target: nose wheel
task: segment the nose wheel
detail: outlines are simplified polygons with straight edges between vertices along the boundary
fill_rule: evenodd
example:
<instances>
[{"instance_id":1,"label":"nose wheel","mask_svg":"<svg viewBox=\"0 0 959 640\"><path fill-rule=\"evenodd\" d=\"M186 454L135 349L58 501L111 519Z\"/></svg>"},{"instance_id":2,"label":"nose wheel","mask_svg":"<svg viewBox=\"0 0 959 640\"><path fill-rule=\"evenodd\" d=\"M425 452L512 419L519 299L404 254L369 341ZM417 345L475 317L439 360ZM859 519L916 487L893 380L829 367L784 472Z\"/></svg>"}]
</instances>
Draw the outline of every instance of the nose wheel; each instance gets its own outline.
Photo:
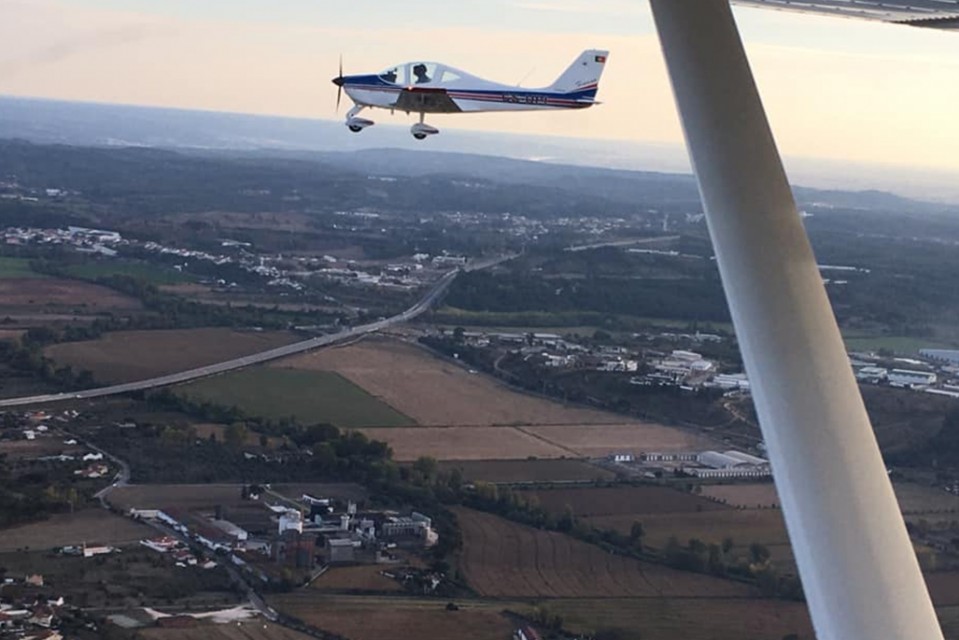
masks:
<instances>
[{"instance_id":1,"label":"nose wheel","mask_svg":"<svg viewBox=\"0 0 959 640\"><path fill-rule=\"evenodd\" d=\"M358 133L364 129L375 124L373 121L365 118L358 117L358 115L365 107L361 105L355 105L347 114L345 123L347 127L351 132Z\"/></svg>"}]
</instances>

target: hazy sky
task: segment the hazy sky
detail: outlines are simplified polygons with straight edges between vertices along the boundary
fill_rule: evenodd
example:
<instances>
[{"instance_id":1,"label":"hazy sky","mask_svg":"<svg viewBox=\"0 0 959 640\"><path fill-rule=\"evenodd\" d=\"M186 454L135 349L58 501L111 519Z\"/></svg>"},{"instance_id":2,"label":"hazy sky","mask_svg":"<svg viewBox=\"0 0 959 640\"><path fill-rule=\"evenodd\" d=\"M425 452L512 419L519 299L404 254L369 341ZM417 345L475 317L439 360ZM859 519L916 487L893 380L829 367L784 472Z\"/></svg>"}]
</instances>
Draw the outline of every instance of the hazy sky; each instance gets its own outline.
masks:
<instances>
[{"instance_id":1,"label":"hazy sky","mask_svg":"<svg viewBox=\"0 0 959 640\"><path fill-rule=\"evenodd\" d=\"M601 106L581 112L434 116L429 120L436 126L669 143L681 142L681 134L647 4L644 0L490 0L454 3L431 0L0 0L0 94L329 118L334 118L336 60L342 52L347 73L374 72L394 63L420 58L439 60L489 79L532 86L549 84L585 47L612 50L600 91ZM736 9L740 25L781 149L788 155L959 170L959 34L770 11ZM400 124L412 119L383 112L373 114L375 120Z\"/></svg>"}]
</instances>

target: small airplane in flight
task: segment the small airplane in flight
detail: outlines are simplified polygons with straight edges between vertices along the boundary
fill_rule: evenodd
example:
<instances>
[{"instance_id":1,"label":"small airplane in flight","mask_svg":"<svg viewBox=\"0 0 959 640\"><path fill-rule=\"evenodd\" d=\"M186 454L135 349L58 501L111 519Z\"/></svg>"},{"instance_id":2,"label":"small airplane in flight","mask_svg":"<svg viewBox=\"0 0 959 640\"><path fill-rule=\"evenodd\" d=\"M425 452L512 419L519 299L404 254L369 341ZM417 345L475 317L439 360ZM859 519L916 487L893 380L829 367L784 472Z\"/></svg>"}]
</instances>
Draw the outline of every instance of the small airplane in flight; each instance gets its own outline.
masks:
<instances>
[{"instance_id":1,"label":"small airplane in flight","mask_svg":"<svg viewBox=\"0 0 959 640\"><path fill-rule=\"evenodd\" d=\"M499 111L582 109L598 104L595 98L609 51L588 50L583 52L553 84L539 89L527 89L488 81L444 64L429 62L411 62L391 67L381 73L343 76L341 60L339 76L331 80L338 87L337 109L344 89L354 105L347 114L345 124L352 131L357 133L374 124L372 120L359 117L360 112L367 107L420 113L419 122L411 126L411 134L418 140L440 133L438 129L424 122L426 113L469 113Z\"/></svg>"}]
</instances>

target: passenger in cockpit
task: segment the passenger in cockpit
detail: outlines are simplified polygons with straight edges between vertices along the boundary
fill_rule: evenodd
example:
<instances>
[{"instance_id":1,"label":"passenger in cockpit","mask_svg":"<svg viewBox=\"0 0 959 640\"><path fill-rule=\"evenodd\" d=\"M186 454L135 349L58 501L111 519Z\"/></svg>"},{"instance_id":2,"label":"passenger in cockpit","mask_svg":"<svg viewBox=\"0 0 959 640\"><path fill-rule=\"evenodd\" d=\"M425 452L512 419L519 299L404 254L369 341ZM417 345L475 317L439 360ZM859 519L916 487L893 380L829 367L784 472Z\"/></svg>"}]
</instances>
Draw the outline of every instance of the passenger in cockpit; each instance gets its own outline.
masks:
<instances>
[{"instance_id":1,"label":"passenger in cockpit","mask_svg":"<svg viewBox=\"0 0 959 640\"><path fill-rule=\"evenodd\" d=\"M417 84L426 83L430 82L430 78L427 74L427 68L425 64L419 63L413 67L413 72L416 78L415 83Z\"/></svg>"}]
</instances>

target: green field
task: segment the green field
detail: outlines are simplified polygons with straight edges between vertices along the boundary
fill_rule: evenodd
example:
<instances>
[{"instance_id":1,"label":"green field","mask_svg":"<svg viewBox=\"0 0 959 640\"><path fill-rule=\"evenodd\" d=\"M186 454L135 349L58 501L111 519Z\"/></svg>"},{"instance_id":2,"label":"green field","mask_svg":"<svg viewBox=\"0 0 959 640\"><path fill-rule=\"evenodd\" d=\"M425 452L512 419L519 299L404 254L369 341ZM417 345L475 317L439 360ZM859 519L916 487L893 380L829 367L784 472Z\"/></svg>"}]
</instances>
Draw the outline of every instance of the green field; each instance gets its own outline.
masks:
<instances>
[{"instance_id":1,"label":"green field","mask_svg":"<svg viewBox=\"0 0 959 640\"><path fill-rule=\"evenodd\" d=\"M64 270L67 275L74 278L89 280L114 276L127 276L158 285L174 284L191 281L190 277L174 270L163 266L144 263L130 262L108 261L110 262L93 262L67 266Z\"/></svg>"},{"instance_id":2,"label":"green field","mask_svg":"<svg viewBox=\"0 0 959 640\"><path fill-rule=\"evenodd\" d=\"M950 345L932 338L928 338L905 336L848 336L843 339L849 351L877 351L881 349L887 349L899 355L915 355L923 348L954 348L954 345Z\"/></svg>"},{"instance_id":3,"label":"green field","mask_svg":"<svg viewBox=\"0 0 959 640\"><path fill-rule=\"evenodd\" d=\"M453 326L471 326L475 328L483 327L487 330L500 330L505 327L521 328L537 331L559 332L554 329L575 328L601 328L607 331L636 331L651 327L670 328L688 330L692 323L684 320L618 315L589 311L550 312L544 311L506 312L473 311L450 306L443 306L428 316L428 322ZM700 322L699 331L733 333L732 323L718 322Z\"/></svg>"},{"instance_id":4,"label":"green field","mask_svg":"<svg viewBox=\"0 0 959 640\"><path fill-rule=\"evenodd\" d=\"M28 259L7 257L0 257L0 278L39 278L44 276L31 270Z\"/></svg>"},{"instance_id":5,"label":"green field","mask_svg":"<svg viewBox=\"0 0 959 640\"><path fill-rule=\"evenodd\" d=\"M292 416L299 422L307 424L328 423L342 428L416 426L415 422L336 373L320 371L311 371L266 367L258 367L199 381L179 388L178 393L190 399L237 407L247 415L273 419L280 419Z\"/></svg>"}]
</instances>

